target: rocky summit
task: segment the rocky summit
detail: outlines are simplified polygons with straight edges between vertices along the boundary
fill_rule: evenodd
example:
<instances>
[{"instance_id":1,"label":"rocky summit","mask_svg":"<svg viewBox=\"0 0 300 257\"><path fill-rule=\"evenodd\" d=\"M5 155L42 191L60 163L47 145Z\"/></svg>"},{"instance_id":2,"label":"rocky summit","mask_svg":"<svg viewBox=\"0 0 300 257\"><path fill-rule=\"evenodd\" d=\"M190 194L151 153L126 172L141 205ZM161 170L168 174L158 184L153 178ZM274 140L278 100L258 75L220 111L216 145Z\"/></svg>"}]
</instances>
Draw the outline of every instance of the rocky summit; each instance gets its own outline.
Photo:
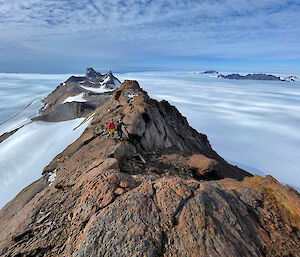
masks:
<instances>
[{"instance_id":1,"label":"rocky summit","mask_svg":"<svg viewBox=\"0 0 300 257\"><path fill-rule=\"evenodd\" d=\"M175 107L164 101L159 102L150 98L146 92L142 90L137 82L127 80L101 101L92 113L84 114L89 125L80 138L58 155L44 168L42 177L24 189L0 211L0 256L7 256L150 256L300 256L300 195L293 189L280 183L270 176L262 177L251 174L235 166L230 165L212 149L206 136L193 129ZM121 120L127 126L123 128L124 137L108 137L106 127L110 119ZM88 69L84 82L90 84L101 75Z\"/></svg>"}]
</instances>

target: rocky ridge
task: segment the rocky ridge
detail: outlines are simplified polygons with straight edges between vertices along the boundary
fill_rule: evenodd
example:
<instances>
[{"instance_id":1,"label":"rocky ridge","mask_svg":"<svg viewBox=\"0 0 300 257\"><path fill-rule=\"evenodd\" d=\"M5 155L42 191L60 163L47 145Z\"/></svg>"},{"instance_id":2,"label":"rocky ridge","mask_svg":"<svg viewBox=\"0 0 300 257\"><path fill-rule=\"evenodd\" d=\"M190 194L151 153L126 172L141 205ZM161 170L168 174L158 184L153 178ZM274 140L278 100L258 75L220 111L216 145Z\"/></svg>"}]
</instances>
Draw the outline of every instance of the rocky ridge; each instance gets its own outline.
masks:
<instances>
[{"instance_id":1,"label":"rocky ridge","mask_svg":"<svg viewBox=\"0 0 300 257\"><path fill-rule=\"evenodd\" d=\"M290 187L282 185L270 176L262 177L256 176L229 164L212 149L206 136L193 129L175 107L164 101L159 102L150 98L140 87L136 81L125 81L121 86L103 100L94 111L90 124L79 139L54 158L44 170L42 178L30 185L22 191L0 211L0 256L299 256L300 199L298 193ZM106 138L106 122L111 119L121 119L127 125L126 138ZM99 76L91 71L86 77ZM53 181L48 178L57 175Z\"/></svg>"}]
</instances>

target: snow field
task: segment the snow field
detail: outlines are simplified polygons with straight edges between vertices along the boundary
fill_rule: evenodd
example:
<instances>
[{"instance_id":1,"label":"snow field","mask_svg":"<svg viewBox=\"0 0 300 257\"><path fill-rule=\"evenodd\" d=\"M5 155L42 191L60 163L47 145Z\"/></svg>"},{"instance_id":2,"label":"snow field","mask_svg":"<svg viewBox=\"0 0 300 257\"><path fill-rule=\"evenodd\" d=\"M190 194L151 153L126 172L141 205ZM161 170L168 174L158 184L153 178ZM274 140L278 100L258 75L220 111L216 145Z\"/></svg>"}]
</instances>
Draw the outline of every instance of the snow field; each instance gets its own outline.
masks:
<instances>
[{"instance_id":1,"label":"snow field","mask_svg":"<svg viewBox=\"0 0 300 257\"><path fill-rule=\"evenodd\" d=\"M22 189L41 177L43 169L56 155L62 152L65 148L76 140L83 132L90 122L86 122L73 131L84 119L80 118L74 120L62 122L47 122L37 121L25 126L0 144L0 209L17 194Z\"/></svg>"}]
</instances>

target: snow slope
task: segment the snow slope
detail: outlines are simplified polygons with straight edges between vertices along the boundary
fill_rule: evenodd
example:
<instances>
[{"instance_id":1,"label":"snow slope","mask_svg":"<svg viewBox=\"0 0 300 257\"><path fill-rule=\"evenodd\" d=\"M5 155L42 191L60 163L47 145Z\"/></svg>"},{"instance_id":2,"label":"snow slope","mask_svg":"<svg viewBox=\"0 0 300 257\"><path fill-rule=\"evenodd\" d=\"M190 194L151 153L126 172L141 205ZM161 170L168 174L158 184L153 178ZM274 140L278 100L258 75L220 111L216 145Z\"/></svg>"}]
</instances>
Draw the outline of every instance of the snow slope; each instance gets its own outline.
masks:
<instances>
[{"instance_id":1,"label":"snow slope","mask_svg":"<svg viewBox=\"0 0 300 257\"><path fill-rule=\"evenodd\" d=\"M116 89L108 89L104 86L102 86L99 88L95 88L83 86L81 86L82 88L88 90L92 92L99 93L103 93L115 90Z\"/></svg>"},{"instance_id":2,"label":"snow slope","mask_svg":"<svg viewBox=\"0 0 300 257\"><path fill-rule=\"evenodd\" d=\"M65 99L63 103L74 102L87 102L85 101L87 100L83 99L84 95L84 93L79 94L74 96L69 96L69 97Z\"/></svg>"},{"instance_id":3,"label":"snow slope","mask_svg":"<svg viewBox=\"0 0 300 257\"><path fill-rule=\"evenodd\" d=\"M25 126L0 144L0 209L17 194L22 189L34 181L40 178L44 167L58 154L63 151L66 147L77 139L88 125L89 122L84 123L74 131L72 130L85 119L82 118L63 122L47 122L37 121Z\"/></svg>"}]
</instances>

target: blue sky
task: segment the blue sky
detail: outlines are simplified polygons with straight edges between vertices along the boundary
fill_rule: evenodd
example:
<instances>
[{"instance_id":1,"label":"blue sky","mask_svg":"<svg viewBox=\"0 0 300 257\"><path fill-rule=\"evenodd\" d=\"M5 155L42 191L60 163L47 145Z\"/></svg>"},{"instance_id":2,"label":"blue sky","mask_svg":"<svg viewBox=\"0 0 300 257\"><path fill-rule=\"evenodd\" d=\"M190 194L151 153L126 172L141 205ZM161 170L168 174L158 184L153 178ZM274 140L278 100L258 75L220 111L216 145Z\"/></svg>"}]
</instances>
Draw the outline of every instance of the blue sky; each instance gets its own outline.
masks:
<instances>
[{"instance_id":1,"label":"blue sky","mask_svg":"<svg viewBox=\"0 0 300 257\"><path fill-rule=\"evenodd\" d=\"M204 69L296 72L300 70L300 0L205 0L201 1L195 0L108 0L0 0L0 72L43 72L48 73L81 72L86 66L92 66L101 71L111 69L115 71L158 70L162 69L181 70L200 70Z\"/></svg>"}]
</instances>

